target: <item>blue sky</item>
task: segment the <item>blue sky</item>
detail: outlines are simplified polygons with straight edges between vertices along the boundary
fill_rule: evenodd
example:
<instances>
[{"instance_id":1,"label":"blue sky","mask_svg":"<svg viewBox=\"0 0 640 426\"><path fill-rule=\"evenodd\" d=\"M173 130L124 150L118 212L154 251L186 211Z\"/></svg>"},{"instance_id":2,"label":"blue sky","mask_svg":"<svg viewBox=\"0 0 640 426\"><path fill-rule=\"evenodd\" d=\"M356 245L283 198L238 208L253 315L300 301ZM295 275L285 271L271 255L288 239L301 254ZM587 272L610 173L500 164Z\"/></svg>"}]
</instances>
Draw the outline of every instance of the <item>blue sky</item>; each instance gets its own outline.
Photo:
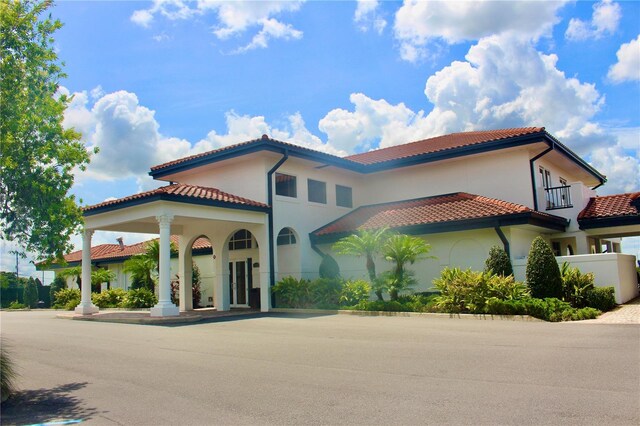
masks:
<instances>
[{"instance_id":1,"label":"blue sky","mask_svg":"<svg viewBox=\"0 0 640 426\"><path fill-rule=\"evenodd\" d=\"M76 95L64 121L83 132L86 145L101 147L86 173L77 175L74 192L86 205L148 189L155 185L146 174L150 165L257 137L263 134L336 154L362 151L457 131L518 126L543 126L609 177L609 183L601 189L601 194L640 191L640 2L623 1L577 2L375 2L318 1L298 2L184 2L175 0L148 2L58 2L50 12L65 24L55 37L55 46L68 74L61 89ZM626 250L636 254L640 249L637 239L627 243ZM95 237L97 243L114 240L112 234Z\"/></svg>"}]
</instances>

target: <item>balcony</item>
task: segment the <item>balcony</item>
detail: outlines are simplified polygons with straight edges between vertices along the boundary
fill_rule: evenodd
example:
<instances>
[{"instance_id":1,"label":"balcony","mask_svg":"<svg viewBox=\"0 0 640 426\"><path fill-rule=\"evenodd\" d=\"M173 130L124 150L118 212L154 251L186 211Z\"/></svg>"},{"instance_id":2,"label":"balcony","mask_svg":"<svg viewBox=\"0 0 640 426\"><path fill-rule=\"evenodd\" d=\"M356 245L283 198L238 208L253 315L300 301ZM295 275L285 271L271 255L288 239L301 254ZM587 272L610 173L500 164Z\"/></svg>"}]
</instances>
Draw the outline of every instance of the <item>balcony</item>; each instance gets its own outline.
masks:
<instances>
[{"instance_id":1,"label":"balcony","mask_svg":"<svg viewBox=\"0 0 640 426\"><path fill-rule=\"evenodd\" d=\"M546 210L552 210L569 208L573 207L571 200L571 196L570 185L566 185L564 186L545 188L546 206Z\"/></svg>"}]
</instances>

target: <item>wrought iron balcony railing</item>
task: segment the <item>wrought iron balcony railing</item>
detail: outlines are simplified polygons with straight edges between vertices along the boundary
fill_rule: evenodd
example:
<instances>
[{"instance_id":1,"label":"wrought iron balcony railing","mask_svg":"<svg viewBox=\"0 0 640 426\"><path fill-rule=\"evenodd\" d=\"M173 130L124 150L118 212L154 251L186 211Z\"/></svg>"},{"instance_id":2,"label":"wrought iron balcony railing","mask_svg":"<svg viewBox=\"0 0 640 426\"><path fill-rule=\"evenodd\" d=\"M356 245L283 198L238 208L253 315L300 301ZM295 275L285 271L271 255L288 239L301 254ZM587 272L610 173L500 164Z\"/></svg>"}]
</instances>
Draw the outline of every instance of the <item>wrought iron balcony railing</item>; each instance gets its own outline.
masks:
<instances>
[{"instance_id":1,"label":"wrought iron balcony railing","mask_svg":"<svg viewBox=\"0 0 640 426\"><path fill-rule=\"evenodd\" d=\"M570 190L571 186L566 185L564 186L545 188L546 198L547 205L546 210L550 210L567 208L571 208L572 206Z\"/></svg>"}]
</instances>

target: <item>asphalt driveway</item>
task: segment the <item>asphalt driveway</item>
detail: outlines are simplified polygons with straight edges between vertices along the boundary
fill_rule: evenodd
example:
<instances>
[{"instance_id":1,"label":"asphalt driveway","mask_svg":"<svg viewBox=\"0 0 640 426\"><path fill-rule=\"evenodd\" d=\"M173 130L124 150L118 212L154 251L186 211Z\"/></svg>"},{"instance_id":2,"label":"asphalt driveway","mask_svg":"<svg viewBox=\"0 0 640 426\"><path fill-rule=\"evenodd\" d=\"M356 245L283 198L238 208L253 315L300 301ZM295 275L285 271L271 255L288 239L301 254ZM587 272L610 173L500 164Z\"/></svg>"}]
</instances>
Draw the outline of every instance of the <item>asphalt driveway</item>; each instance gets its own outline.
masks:
<instances>
[{"instance_id":1,"label":"asphalt driveway","mask_svg":"<svg viewBox=\"0 0 640 426\"><path fill-rule=\"evenodd\" d=\"M54 319L55 312L0 312L2 337L10 344L22 375L18 397L2 405L2 424L30 424L64 420L95 424L157 425L252 424L596 424L640 425L640 325L621 325L494 321L429 318L332 316L293 317L284 315L245 317L172 327L88 322Z\"/></svg>"}]
</instances>

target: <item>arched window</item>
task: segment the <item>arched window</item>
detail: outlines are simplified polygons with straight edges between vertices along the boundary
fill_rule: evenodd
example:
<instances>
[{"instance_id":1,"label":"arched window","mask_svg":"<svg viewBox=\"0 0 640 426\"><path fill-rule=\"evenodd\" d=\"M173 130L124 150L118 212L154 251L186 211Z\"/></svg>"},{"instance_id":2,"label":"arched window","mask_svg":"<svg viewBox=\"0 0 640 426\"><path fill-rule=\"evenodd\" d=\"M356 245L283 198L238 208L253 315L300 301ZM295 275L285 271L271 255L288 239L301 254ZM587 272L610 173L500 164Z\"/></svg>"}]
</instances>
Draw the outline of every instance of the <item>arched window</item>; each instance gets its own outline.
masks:
<instances>
[{"instance_id":1,"label":"arched window","mask_svg":"<svg viewBox=\"0 0 640 426\"><path fill-rule=\"evenodd\" d=\"M294 233L292 229L287 227L288 228L283 228L280 232L277 237L277 246L297 244L296 243L296 238Z\"/></svg>"},{"instance_id":2,"label":"arched window","mask_svg":"<svg viewBox=\"0 0 640 426\"><path fill-rule=\"evenodd\" d=\"M233 250L252 249L252 235L249 230L244 229L238 231L234 234L229 242L228 246L229 250Z\"/></svg>"}]
</instances>

